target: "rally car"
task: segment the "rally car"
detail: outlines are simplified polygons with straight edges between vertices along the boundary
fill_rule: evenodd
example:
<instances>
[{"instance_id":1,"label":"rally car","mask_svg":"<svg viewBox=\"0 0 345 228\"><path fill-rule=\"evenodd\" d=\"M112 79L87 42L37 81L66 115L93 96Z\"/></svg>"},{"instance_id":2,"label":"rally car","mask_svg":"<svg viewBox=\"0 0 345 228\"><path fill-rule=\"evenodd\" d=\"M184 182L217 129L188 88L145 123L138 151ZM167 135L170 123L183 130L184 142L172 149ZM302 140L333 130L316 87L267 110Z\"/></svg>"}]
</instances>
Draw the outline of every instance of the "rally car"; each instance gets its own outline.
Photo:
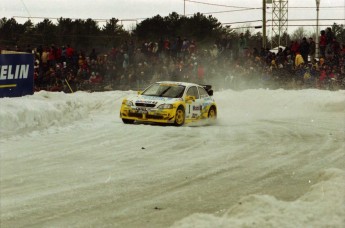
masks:
<instances>
[{"instance_id":1,"label":"rally car","mask_svg":"<svg viewBox=\"0 0 345 228\"><path fill-rule=\"evenodd\" d=\"M200 85L192 83L168 81L163 81L150 84L145 90L123 100L120 111L120 117L125 124L132 124L135 122L146 122L168 124L172 124L176 126L181 126L185 124L203 119L216 119L217 113L217 107L213 95L213 91L210 85Z\"/></svg>"}]
</instances>

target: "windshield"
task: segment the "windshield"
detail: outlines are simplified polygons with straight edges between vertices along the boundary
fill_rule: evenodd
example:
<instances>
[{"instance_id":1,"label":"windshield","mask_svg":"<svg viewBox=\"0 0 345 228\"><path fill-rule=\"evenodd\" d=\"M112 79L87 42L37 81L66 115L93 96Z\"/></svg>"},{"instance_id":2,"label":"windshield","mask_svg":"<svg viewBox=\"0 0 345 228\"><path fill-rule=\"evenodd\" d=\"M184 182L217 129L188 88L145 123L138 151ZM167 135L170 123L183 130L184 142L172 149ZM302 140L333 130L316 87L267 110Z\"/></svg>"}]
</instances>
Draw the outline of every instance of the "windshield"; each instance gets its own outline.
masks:
<instances>
[{"instance_id":1,"label":"windshield","mask_svg":"<svg viewBox=\"0 0 345 228\"><path fill-rule=\"evenodd\" d=\"M168 84L153 84L142 93L142 95L151 96L165 97L176 98L181 98L185 89L185 86L180 85Z\"/></svg>"}]
</instances>

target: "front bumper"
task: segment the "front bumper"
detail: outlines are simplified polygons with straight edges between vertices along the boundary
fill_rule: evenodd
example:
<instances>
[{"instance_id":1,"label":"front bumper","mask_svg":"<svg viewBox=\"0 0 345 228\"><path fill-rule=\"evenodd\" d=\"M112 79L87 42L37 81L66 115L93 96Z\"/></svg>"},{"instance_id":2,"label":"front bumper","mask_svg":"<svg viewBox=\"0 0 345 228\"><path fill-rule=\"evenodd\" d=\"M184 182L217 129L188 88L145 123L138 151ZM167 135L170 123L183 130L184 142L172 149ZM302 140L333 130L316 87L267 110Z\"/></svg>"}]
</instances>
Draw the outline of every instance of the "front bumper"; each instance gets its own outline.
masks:
<instances>
[{"instance_id":1,"label":"front bumper","mask_svg":"<svg viewBox=\"0 0 345 228\"><path fill-rule=\"evenodd\" d=\"M174 123L176 110L174 109L161 109L153 108L149 109L149 108L145 109L133 107L129 107L129 106L124 105L121 107L120 114L120 118L138 121L146 122L165 123Z\"/></svg>"}]
</instances>

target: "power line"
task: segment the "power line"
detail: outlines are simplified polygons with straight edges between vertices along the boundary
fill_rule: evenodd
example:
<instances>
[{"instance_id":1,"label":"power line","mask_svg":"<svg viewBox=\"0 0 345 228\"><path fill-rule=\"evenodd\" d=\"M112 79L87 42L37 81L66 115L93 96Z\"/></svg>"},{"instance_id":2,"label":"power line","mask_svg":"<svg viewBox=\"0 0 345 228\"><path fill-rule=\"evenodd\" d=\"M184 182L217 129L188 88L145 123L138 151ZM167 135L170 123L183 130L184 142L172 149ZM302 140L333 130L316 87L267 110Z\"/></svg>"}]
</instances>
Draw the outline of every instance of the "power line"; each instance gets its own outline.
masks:
<instances>
[{"instance_id":1,"label":"power line","mask_svg":"<svg viewBox=\"0 0 345 228\"><path fill-rule=\"evenodd\" d=\"M223 23L221 23L227 25L236 24L246 23L257 22L262 22L262 20L253 20L251 21L247 21L237 22Z\"/></svg>"},{"instance_id":2,"label":"power line","mask_svg":"<svg viewBox=\"0 0 345 228\"><path fill-rule=\"evenodd\" d=\"M233 6L219 4L209 3L197 1L191 0L185 0L185 1L193 3L208 5L216 6L225 7L233 8L248 9L255 9L251 7L247 7Z\"/></svg>"},{"instance_id":3,"label":"power line","mask_svg":"<svg viewBox=\"0 0 345 228\"><path fill-rule=\"evenodd\" d=\"M322 6L324 7L319 7L319 9L335 9L333 8L340 9L344 9L345 6ZM301 9L315 9L318 7L312 6L300 6L302 7L297 6L295 7L290 7L288 8Z\"/></svg>"},{"instance_id":4,"label":"power line","mask_svg":"<svg viewBox=\"0 0 345 228\"><path fill-rule=\"evenodd\" d=\"M210 3L197 1L191 0L183 0L187 2L200 4L207 5L223 7L233 8L244 9L263 9L261 8L253 7L235 6L226 5L220 4ZM291 7L291 6L287 8L294 9L315 9L318 7L314 6L299 6ZM344 9L344 6L322 6L318 8L321 9ZM269 5L268 8L270 8Z\"/></svg>"},{"instance_id":5,"label":"power line","mask_svg":"<svg viewBox=\"0 0 345 228\"><path fill-rule=\"evenodd\" d=\"M225 25L240 24L246 23L259 22L260 22L261 24L262 20L253 20L249 21L245 21L235 22L221 23ZM287 21L297 21L295 22L300 21L302 22L307 21L315 21L315 19L290 19ZM318 19L321 21L338 21L340 20L341 21L345 19ZM267 22L271 22L273 20L267 20Z\"/></svg>"},{"instance_id":6,"label":"power line","mask_svg":"<svg viewBox=\"0 0 345 228\"><path fill-rule=\"evenodd\" d=\"M315 19L305 19L301 18L303 19L290 19L287 21L315 21ZM336 21L341 20L342 21L345 19L319 19L319 21L332 21L332 20ZM269 19L268 21L270 21Z\"/></svg>"},{"instance_id":7,"label":"power line","mask_svg":"<svg viewBox=\"0 0 345 228\"><path fill-rule=\"evenodd\" d=\"M245 27L239 26L241 27L233 27L230 29L242 29L255 28L255 30L257 26L243 26ZM307 24L301 25L293 25L289 24L286 26L291 27L289 26L294 27L302 27L300 26L307 27L312 27L316 25L305 25ZM325 27L330 27L334 25L321 25ZM268 27L272 27L272 25L265 25ZM261 27L260 28L261 30Z\"/></svg>"},{"instance_id":8,"label":"power line","mask_svg":"<svg viewBox=\"0 0 345 228\"><path fill-rule=\"evenodd\" d=\"M200 13L205 15L210 14L214 14L225 13L234 12L243 11L254 10L263 9L261 8L249 8L247 9L230 10L222 11L206 12L203 13L201 11ZM188 14L185 16L190 16L195 14Z\"/></svg>"}]
</instances>

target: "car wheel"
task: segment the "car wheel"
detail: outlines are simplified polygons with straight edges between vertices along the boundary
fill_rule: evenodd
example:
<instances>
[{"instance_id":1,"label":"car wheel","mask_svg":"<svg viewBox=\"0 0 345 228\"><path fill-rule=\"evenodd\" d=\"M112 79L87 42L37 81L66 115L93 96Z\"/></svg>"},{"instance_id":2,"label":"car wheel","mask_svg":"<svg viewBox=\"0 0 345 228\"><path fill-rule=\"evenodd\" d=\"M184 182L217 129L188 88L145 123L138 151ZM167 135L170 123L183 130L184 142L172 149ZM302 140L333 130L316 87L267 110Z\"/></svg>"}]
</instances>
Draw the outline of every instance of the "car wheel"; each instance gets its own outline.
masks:
<instances>
[{"instance_id":1,"label":"car wheel","mask_svg":"<svg viewBox=\"0 0 345 228\"><path fill-rule=\"evenodd\" d=\"M182 126L184 124L185 120L185 113L184 108L180 106L181 107L178 107L177 111L176 109L175 120L174 125L177 126Z\"/></svg>"},{"instance_id":2,"label":"car wheel","mask_svg":"<svg viewBox=\"0 0 345 228\"><path fill-rule=\"evenodd\" d=\"M208 118L211 119L216 119L217 115L215 107L211 107L209 110L208 114Z\"/></svg>"},{"instance_id":3,"label":"car wheel","mask_svg":"<svg viewBox=\"0 0 345 228\"><path fill-rule=\"evenodd\" d=\"M134 120L128 119L122 119L123 123L128 124L133 124L134 122Z\"/></svg>"}]
</instances>

